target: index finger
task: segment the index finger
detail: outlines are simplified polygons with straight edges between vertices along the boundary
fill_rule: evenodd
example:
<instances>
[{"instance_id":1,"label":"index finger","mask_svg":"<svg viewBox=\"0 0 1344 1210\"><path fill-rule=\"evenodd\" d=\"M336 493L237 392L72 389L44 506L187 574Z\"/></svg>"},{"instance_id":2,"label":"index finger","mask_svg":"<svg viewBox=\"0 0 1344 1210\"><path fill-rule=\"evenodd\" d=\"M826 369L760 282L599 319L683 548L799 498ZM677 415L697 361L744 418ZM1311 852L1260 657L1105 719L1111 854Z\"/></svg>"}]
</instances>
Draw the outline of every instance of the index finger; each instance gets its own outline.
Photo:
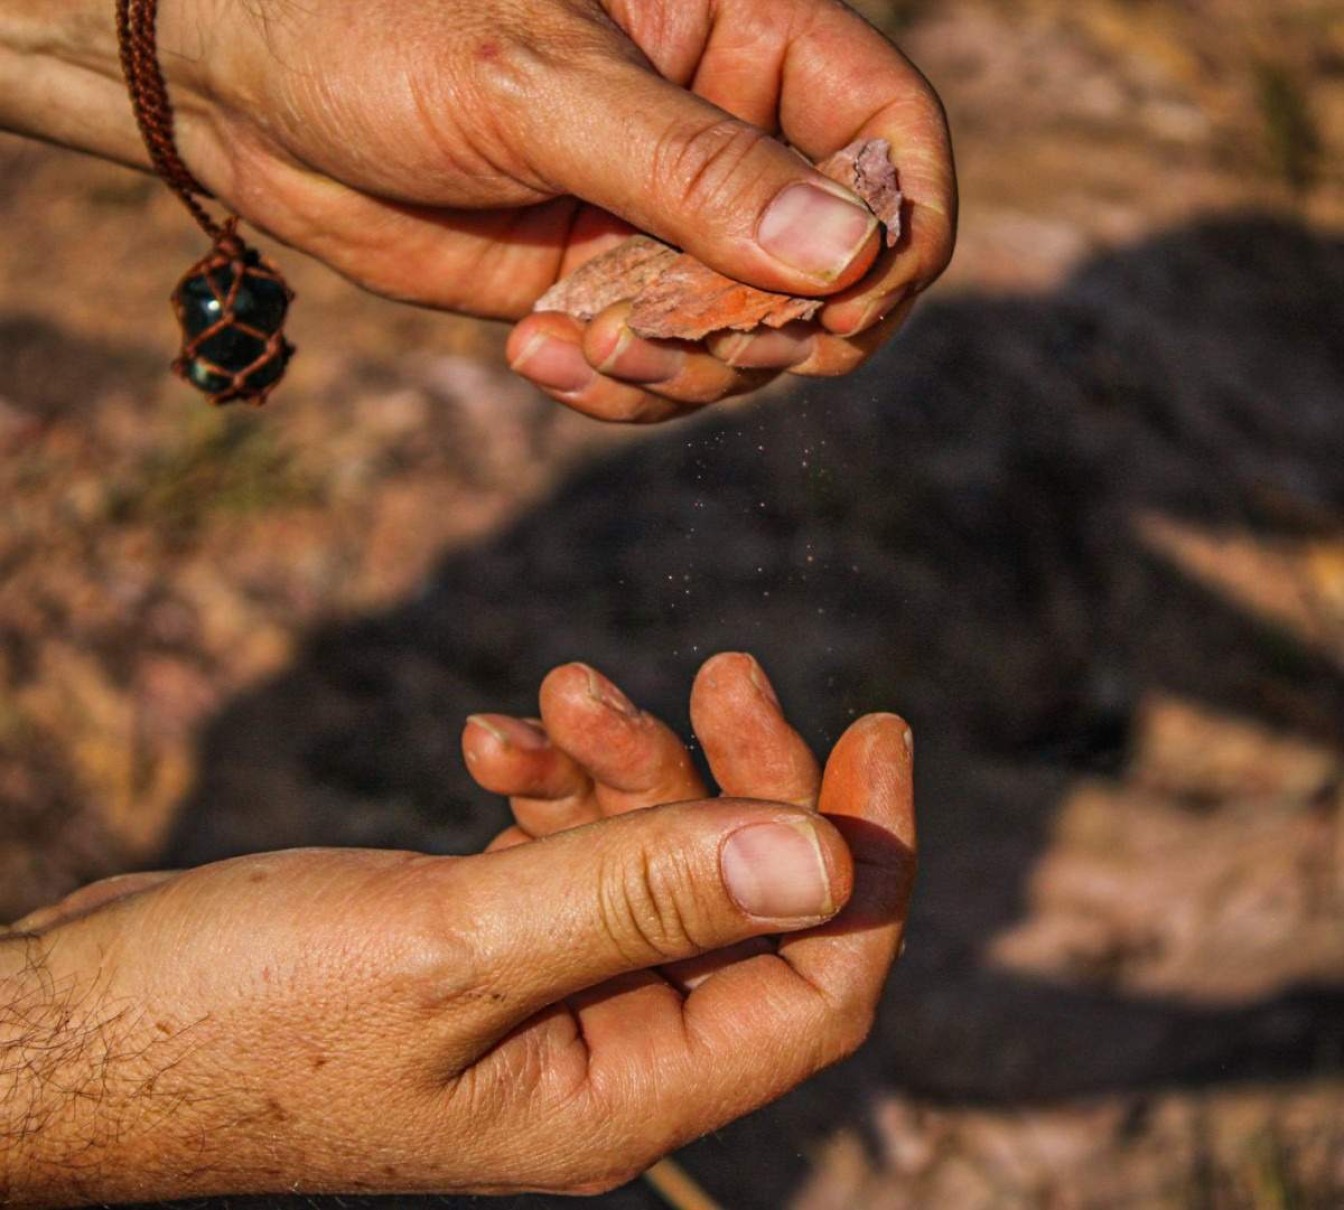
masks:
<instances>
[{"instance_id":1,"label":"index finger","mask_svg":"<svg viewBox=\"0 0 1344 1210\"><path fill-rule=\"evenodd\" d=\"M884 138L890 141L905 195L917 205L954 216L956 196L950 137L945 112L930 82L893 43L851 9L831 0L787 0L788 4L803 11L782 63L779 106L779 123L786 139L815 161L858 139ZM751 0L736 0L735 6L750 5Z\"/></svg>"},{"instance_id":2,"label":"index finger","mask_svg":"<svg viewBox=\"0 0 1344 1210\"><path fill-rule=\"evenodd\" d=\"M890 40L838 0L663 0L636 4L633 0L601 0L605 8L664 76L724 111L784 139L815 162L859 139L886 138L908 203L908 236L856 285L831 299L859 299L853 307L831 302L821 315L829 330L848 335L877 321L866 304L883 302L904 285L922 289L936 279L950 259L955 239L957 194L951 142L944 110L931 84Z\"/></svg>"},{"instance_id":3,"label":"index finger","mask_svg":"<svg viewBox=\"0 0 1344 1210\"><path fill-rule=\"evenodd\" d=\"M933 87L899 49L850 9L826 0L788 0L793 5L804 5L813 14L790 43L782 65L779 119L785 138L816 160L858 139L886 138L906 202L904 237L897 247L884 253L860 282L829 299L819 318L828 330L847 336L870 327L905 297L928 287L948 267L955 244L958 202L953 152L946 114Z\"/></svg>"},{"instance_id":4,"label":"index finger","mask_svg":"<svg viewBox=\"0 0 1344 1210\"><path fill-rule=\"evenodd\" d=\"M849 847L854 869L854 885L846 908L828 924L780 940L777 957L754 960L735 971L723 971L695 991L686 1003L687 1018L710 1024L740 1008L746 989L731 986L733 975L761 982L749 998L758 1004L814 999L836 1016L833 1024L843 1035L861 1025L865 1034L891 965L899 949L913 886L916 847L910 730L903 720L892 714L872 714L858 720L841 736L826 764L818 806L821 814L839 831Z\"/></svg>"},{"instance_id":5,"label":"index finger","mask_svg":"<svg viewBox=\"0 0 1344 1210\"><path fill-rule=\"evenodd\" d=\"M796 972L833 1001L863 1013L874 1012L889 969L900 948L913 887L917 851L913 791L913 742L909 726L895 714L871 714L857 721L843 734L826 765L818 809L837 829L848 843L855 868L855 885L847 908L829 925L780 941L779 954Z\"/></svg>"},{"instance_id":6,"label":"index finger","mask_svg":"<svg viewBox=\"0 0 1344 1210\"><path fill-rule=\"evenodd\" d=\"M950 169L950 144L944 112L930 83L890 40L839 0L604 0L600 3L664 77L737 117L771 133L779 133L815 162L860 138L888 138L908 173L909 196L950 213L955 192Z\"/></svg>"}]
</instances>

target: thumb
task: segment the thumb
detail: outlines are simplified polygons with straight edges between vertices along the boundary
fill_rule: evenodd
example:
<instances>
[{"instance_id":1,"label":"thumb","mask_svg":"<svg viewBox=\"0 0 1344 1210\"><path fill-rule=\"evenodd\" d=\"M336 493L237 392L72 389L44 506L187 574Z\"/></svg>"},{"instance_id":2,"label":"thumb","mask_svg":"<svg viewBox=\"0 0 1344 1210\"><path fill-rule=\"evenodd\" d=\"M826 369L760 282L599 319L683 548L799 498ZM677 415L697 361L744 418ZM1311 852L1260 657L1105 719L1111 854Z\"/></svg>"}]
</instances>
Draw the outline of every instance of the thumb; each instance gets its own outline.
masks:
<instances>
[{"instance_id":1,"label":"thumb","mask_svg":"<svg viewBox=\"0 0 1344 1210\"><path fill-rule=\"evenodd\" d=\"M613 56L582 71L567 74L554 108L546 107L551 120L530 119L527 145L533 171L558 190L574 194L695 255L717 271L764 289L797 294L827 294L857 281L874 261L878 247L877 220L856 195L813 170L801 157L770 136L622 56Z\"/></svg>"},{"instance_id":2,"label":"thumb","mask_svg":"<svg viewBox=\"0 0 1344 1210\"><path fill-rule=\"evenodd\" d=\"M492 998L511 1019L520 1019L549 1004L621 974L696 956L754 936L810 928L834 916L848 899L854 878L849 852L836 829L812 812L759 801L721 799L684 803L633 812L510 849L464 860L455 866L459 899L470 904L473 955L479 974L504 995Z\"/></svg>"}]
</instances>

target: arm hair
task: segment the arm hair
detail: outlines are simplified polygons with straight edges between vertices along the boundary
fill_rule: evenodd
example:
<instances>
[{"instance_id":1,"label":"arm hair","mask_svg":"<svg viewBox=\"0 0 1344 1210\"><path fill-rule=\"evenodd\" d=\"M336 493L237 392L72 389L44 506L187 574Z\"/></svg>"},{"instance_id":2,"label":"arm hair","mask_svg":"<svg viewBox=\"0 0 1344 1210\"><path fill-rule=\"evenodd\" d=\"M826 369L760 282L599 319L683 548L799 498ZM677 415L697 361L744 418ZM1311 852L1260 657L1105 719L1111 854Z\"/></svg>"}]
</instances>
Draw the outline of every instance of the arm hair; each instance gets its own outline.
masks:
<instances>
[{"instance_id":1,"label":"arm hair","mask_svg":"<svg viewBox=\"0 0 1344 1210\"><path fill-rule=\"evenodd\" d=\"M144 1109L153 1108L153 1117L172 1106L152 1105L156 1073L164 1069L158 1043L144 1043L138 1015L125 1008L110 1008L100 993L97 976L55 975L47 933L0 935L0 1206L67 1205L99 1198L108 1163L117 1153L127 1117L120 1111L135 1098L138 1124L144 1124Z\"/></svg>"}]
</instances>

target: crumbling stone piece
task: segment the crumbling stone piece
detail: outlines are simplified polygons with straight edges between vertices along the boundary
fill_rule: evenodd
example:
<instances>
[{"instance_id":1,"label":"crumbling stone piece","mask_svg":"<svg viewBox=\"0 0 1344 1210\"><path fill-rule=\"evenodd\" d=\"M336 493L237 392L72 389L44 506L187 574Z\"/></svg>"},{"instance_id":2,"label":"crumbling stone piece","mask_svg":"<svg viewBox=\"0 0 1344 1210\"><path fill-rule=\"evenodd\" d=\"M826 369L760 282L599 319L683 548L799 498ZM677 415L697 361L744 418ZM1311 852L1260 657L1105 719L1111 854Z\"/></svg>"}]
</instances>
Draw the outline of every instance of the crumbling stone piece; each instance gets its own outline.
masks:
<instances>
[{"instance_id":1,"label":"crumbling stone piece","mask_svg":"<svg viewBox=\"0 0 1344 1210\"><path fill-rule=\"evenodd\" d=\"M630 327L641 337L698 340L716 330L746 331L762 326L777 328L795 320L812 318L824 300L764 291L726 277L696 259L646 235L635 235L581 266L546 292L535 304L534 311L560 311L586 321L616 302L632 300ZM857 193L885 226L887 247L900 239L902 196L887 140L873 139L854 142L816 165L817 171Z\"/></svg>"}]
</instances>

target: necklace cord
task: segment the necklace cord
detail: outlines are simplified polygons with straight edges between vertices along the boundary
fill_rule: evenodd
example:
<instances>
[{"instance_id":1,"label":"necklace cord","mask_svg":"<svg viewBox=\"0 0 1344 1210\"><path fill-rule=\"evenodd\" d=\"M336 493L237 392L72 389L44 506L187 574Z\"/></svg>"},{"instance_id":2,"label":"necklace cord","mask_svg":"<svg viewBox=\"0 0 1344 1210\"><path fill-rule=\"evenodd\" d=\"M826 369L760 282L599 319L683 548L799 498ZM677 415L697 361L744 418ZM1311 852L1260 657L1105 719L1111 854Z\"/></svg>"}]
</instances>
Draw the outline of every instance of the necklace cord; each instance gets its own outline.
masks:
<instances>
[{"instance_id":1,"label":"necklace cord","mask_svg":"<svg viewBox=\"0 0 1344 1210\"><path fill-rule=\"evenodd\" d=\"M158 56L156 30L159 0L116 0L117 29L120 59L136 121L156 172L179 197L197 223L213 241L225 233L226 227L211 217L197 199L197 195L211 196L181 160L175 145L173 113Z\"/></svg>"},{"instance_id":2,"label":"necklace cord","mask_svg":"<svg viewBox=\"0 0 1344 1210\"><path fill-rule=\"evenodd\" d=\"M217 405L241 399L260 406L283 376L294 349L284 335L284 322L293 294L278 269L245 242L237 230L239 217L229 213L222 223L211 216L198 199L212 196L182 161L175 144L173 111L158 56L156 30L159 0L116 0L116 21L120 59L136 120L157 175L173 190L212 243L211 251L187 270L171 297L182 334L181 350L172 367L175 373L205 393Z\"/></svg>"}]
</instances>

